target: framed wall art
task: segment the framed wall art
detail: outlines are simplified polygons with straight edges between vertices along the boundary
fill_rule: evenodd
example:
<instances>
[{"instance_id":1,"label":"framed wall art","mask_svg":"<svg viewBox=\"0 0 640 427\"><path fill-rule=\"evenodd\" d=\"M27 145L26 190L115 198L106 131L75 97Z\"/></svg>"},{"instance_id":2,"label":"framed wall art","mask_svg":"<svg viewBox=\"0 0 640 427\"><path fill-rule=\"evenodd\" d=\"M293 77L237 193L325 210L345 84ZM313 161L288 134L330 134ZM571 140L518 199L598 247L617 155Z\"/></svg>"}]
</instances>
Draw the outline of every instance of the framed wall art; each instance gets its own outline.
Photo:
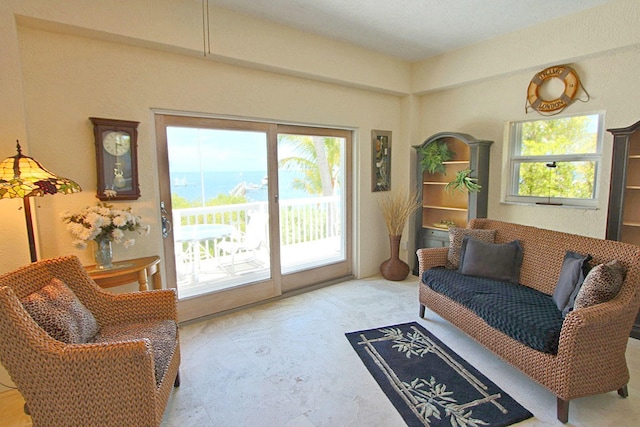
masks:
<instances>
[{"instance_id":1,"label":"framed wall art","mask_svg":"<svg viewBox=\"0 0 640 427\"><path fill-rule=\"evenodd\" d=\"M96 153L97 173L97 197L101 200L137 200L140 196L137 163L137 127L139 122L90 117L90 119L94 126L94 133Z\"/></svg>"},{"instance_id":2,"label":"framed wall art","mask_svg":"<svg viewBox=\"0 0 640 427\"><path fill-rule=\"evenodd\" d=\"M372 130L372 191L374 192L390 190L391 168L391 150L392 132L390 131Z\"/></svg>"}]
</instances>

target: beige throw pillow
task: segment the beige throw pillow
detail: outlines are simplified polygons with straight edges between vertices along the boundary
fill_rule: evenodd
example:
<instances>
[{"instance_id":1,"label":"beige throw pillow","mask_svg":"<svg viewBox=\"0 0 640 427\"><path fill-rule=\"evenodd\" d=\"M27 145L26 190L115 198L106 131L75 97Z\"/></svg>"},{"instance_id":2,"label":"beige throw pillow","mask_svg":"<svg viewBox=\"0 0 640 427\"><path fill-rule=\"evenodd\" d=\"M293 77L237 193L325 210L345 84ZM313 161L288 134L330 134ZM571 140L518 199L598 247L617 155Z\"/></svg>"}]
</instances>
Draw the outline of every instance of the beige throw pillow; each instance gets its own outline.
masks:
<instances>
[{"instance_id":1,"label":"beige throw pillow","mask_svg":"<svg viewBox=\"0 0 640 427\"><path fill-rule=\"evenodd\" d=\"M92 314L66 285L60 279L52 279L49 284L20 300L24 308L36 322L41 327L54 339L70 344L85 343L91 341L98 331L97 321Z\"/></svg>"},{"instance_id":2,"label":"beige throw pillow","mask_svg":"<svg viewBox=\"0 0 640 427\"><path fill-rule=\"evenodd\" d=\"M454 228L449 228L449 248L446 263L446 268L451 269L457 269L459 268L462 243L465 236L470 236L484 243L494 243L496 230L475 229L461 228L452 227Z\"/></svg>"},{"instance_id":3,"label":"beige throw pillow","mask_svg":"<svg viewBox=\"0 0 640 427\"><path fill-rule=\"evenodd\" d=\"M574 306L574 310L584 307L588 307L611 300L618 294L622 286L626 272L622 264L618 260L614 260L606 264L600 264L589 271L577 295Z\"/></svg>"}]
</instances>

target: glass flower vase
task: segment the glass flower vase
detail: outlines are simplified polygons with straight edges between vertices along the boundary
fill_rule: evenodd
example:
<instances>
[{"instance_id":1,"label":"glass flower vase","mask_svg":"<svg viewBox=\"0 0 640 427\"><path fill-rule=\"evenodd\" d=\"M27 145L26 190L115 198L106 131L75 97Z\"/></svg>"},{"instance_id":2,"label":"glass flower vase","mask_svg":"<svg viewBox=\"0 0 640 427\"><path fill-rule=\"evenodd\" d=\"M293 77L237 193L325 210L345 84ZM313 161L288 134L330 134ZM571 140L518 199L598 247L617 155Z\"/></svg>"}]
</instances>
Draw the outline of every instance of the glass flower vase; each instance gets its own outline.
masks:
<instances>
[{"instance_id":1,"label":"glass flower vase","mask_svg":"<svg viewBox=\"0 0 640 427\"><path fill-rule=\"evenodd\" d=\"M112 261L113 257L112 248L112 242L108 239L101 239L99 240L95 240L95 245L94 256L96 264L96 269L107 269L112 267Z\"/></svg>"}]
</instances>

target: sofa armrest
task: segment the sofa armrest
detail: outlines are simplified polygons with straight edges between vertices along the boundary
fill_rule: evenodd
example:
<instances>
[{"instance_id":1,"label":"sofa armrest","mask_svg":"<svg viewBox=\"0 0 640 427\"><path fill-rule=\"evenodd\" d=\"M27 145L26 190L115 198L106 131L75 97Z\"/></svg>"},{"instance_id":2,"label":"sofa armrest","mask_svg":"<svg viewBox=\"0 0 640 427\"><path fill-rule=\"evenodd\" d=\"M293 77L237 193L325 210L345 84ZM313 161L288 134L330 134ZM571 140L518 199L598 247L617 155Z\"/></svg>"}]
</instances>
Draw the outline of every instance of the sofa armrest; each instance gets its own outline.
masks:
<instances>
[{"instance_id":1,"label":"sofa armrest","mask_svg":"<svg viewBox=\"0 0 640 427\"><path fill-rule=\"evenodd\" d=\"M422 277L423 272L429 269L434 267L445 266L447 258L448 251L448 247L439 247L437 248L422 248L417 250L416 253L418 258L419 266L419 277Z\"/></svg>"},{"instance_id":2,"label":"sofa armrest","mask_svg":"<svg viewBox=\"0 0 640 427\"><path fill-rule=\"evenodd\" d=\"M562 368L558 374L559 383L570 383L571 381L584 382L585 378L581 373L590 372L598 372L598 378L592 378L591 381L604 382L611 378L621 378L620 372L627 370L625 358L625 353L632 319L637 315L637 310L628 302L617 298L607 302L569 312L564 320L560 336L558 351L557 355ZM622 387L623 383L613 385L613 388ZM573 384L573 388L581 385Z\"/></svg>"}]
</instances>

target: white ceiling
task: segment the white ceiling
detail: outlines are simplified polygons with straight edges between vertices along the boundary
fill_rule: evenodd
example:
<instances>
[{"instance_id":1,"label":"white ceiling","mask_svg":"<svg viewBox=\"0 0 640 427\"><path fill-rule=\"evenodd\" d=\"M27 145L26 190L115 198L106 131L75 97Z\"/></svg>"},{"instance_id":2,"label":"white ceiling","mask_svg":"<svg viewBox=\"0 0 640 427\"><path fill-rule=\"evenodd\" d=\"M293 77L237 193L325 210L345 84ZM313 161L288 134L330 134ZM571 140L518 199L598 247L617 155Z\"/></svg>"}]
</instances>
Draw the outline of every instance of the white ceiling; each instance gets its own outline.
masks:
<instances>
[{"instance_id":1,"label":"white ceiling","mask_svg":"<svg viewBox=\"0 0 640 427\"><path fill-rule=\"evenodd\" d=\"M208 0L210 5L215 5L315 34L350 43L410 61L423 59L564 16L606 3L613 0Z\"/></svg>"}]
</instances>

